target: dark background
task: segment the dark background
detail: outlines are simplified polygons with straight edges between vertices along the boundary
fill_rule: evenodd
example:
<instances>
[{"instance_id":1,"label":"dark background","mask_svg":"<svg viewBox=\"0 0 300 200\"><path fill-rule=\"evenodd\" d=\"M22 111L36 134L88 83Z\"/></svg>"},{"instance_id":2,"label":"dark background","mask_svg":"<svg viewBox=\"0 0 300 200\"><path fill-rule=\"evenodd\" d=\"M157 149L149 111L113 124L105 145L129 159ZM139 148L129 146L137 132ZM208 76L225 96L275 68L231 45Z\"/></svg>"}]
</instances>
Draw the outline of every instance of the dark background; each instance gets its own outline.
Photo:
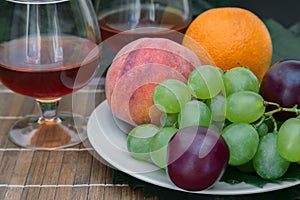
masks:
<instances>
[{"instance_id":1,"label":"dark background","mask_svg":"<svg viewBox=\"0 0 300 200\"><path fill-rule=\"evenodd\" d=\"M255 13L262 18L270 18L274 19L286 27L289 27L299 21L300 21L300 0L234 0L234 2L237 6L245 8Z\"/></svg>"}]
</instances>

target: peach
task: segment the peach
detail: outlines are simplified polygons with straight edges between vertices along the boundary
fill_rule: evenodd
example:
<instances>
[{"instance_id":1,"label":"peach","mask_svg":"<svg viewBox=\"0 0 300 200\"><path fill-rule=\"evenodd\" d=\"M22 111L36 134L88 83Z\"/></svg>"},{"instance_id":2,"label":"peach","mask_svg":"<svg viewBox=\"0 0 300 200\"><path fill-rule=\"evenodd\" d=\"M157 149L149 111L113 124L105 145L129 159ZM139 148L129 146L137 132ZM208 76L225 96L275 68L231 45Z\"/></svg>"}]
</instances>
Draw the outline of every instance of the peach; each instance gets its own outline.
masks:
<instances>
[{"instance_id":1,"label":"peach","mask_svg":"<svg viewBox=\"0 0 300 200\"><path fill-rule=\"evenodd\" d=\"M188 77L192 70L201 65L199 58L190 50L182 45L168 39L160 38L141 38L130 43L122 48L115 57L107 73L106 80L106 95L109 105L114 116L130 124L135 125L146 123L159 123L160 112L155 106L152 99L153 92L156 85L161 82L168 79L175 79L186 82Z\"/></svg>"}]
</instances>

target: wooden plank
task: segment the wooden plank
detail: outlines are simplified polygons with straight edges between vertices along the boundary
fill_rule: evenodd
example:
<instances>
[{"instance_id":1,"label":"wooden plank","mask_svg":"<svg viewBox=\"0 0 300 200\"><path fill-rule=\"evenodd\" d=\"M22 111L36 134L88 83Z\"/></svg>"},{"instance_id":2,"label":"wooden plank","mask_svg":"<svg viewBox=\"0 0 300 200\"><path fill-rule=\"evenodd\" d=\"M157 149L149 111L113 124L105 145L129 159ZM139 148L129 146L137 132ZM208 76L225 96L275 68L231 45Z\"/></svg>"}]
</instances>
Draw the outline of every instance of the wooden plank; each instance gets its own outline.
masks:
<instances>
[{"instance_id":1,"label":"wooden plank","mask_svg":"<svg viewBox=\"0 0 300 200\"><path fill-rule=\"evenodd\" d=\"M59 176L58 184L61 185L73 185L75 173L76 173L76 165L78 156L78 152L74 151L67 151L65 152L64 152L62 164Z\"/></svg>"},{"instance_id":2,"label":"wooden plank","mask_svg":"<svg viewBox=\"0 0 300 200\"><path fill-rule=\"evenodd\" d=\"M92 200L95 199L104 199L105 189L104 187L90 187L89 190L88 199Z\"/></svg>"},{"instance_id":3,"label":"wooden plank","mask_svg":"<svg viewBox=\"0 0 300 200\"><path fill-rule=\"evenodd\" d=\"M6 194L7 188L8 187L0 187L0 199L4 199Z\"/></svg>"},{"instance_id":4,"label":"wooden plank","mask_svg":"<svg viewBox=\"0 0 300 200\"><path fill-rule=\"evenodd\" d=\"M112 182L113 178L113 172L112 168L107 167L106 173L105 178L106 176L106 180L105 183L110 184L114 183Z\"/></svg>"},{"instance_id":5,"label":"wooden plank","mask_svg":"<svg viewBox=\"0 0 300 200\"><path fill-rule=\"evenodd\" d=\"M76 172L74 178L74 185L81 184L89 184L89 180L91 171L92 157L89 153L88 151L82 151L78 153L78 157L76 167Z\"/></svg>"},{"instance_id":6,"label":"wooden plank","mask_svg":"<svg viewBox=\"0 0 300 200\"><path fill-rule=\"evenodd\" d=\"M44 174L48 159L49 155L49 152L47 151L35 151L33 157L30 169L29 170L28 175L26 181L26 185L41 185L44 177Z\"/></svg>"},{"instance_id":7,"label":"wooden plank","mask_svg":"<svg viewBox=\"0 0 300 200\"><path fill-rule=\"evenodd\" d=\"M0 164L1 166L3 155L6 153L4 151L0 151ZM1 177L0 179L1 181Z\"/></svg>"},{"instance_id":8,"label":"wooden plank","mask_svg":"<svg viewBox=\"0 0 300 200\"><path fill-rule=\"evenodd\" d=\"M134 195L135 199L140 200L145 200L144 193L144 192L142 188L139 188L134 191ZM145 199L147 200L158 200L157 197L149 197L147 198Z\"/></svg>"},{"instance_id":9,"label":"wooden plank","mask_svg":"<svg viewBox=\"0 0 300 200\"><path fill-rule=\"evenodd\" d=\"M4 140L3 148L8 149L13 148L11 149L15 149L22 148L18 146L14 143L7 137L5 141ZM8 132L7 133L8 135Z\"/></svg>"},{"instance_id":10,"label":"wooden plank","mask_svg":"<svg viewBox=\"0 0 300 200\"><path fill-rule=\"evenodd\" d=\"M121 199L136 199L136 195L137 193L132 190L128 187L122 187L121 190Z\"/></svg>"},{"instance_id":11,"label":"wooden plank","mask_svg":"<svg viewBox=\"0 0 300 200\"><path fill-rule=\"evenodd\" d=\"M14 168L17 160L18 158L19 152L15 151L8 151L3 154L0 165L0 184L9 184L11 178L14 172Z\"/></svg>"},{"instance_id":12,"label":"wooden plank","mask_svg":"<svg viewBox=\"0 0 300 200\"><path fill-rule=\"evenodd\" d=\"M93 158L92 167L91 171L90 184L105 184L106 182L106 176L107 166L94 157Z\"/></svg>"},{"instance_id":13,"label":"wooden plank","mask_svg":"<svg viewBox=\"0 0 300 200\"><path fill-rule=\"evenodd\" d=\"M5 200L14 200L21 199L22 194L23 190L23 188L13 188L15 187L11 188L11 187L7 189L5 196L6 197L2 199Z\"/></svg>"},{"instance_id":14,"label":"wooden plank","mask_svg":"<svg viewBox=\"0 0 300 200\"><path fill-rule=\"evenodd\" d=\"M116 200L121 199L121 192L122 188L120 187L105 187L104 192L104 199L112 199Z\"/></svg>"},{"instance_id":15,"label":"wooden plank","mask_svg":"<svg viewBox=\"0 0 300 200\"><path fill-rule=\"evenodd\" d=\"M121 192L121 199L128 199L145 200L158 200L158 198L154 196L152 197L145 198L144 195L143 189L139 188L135 190L130 189L132 188L126 187L122 187Z\"/></svg>"},{"instance_id":16,"label":"wooden plank","mask_svg":"<svg viewBox=\"0 0 300 200\"><path fill-rule=\"evenodd\" d=\"M72 190L71 194L71 198L69 199L84 200L88 199L88 187L73 187Z\"/></svg>"},{"instance_id":17,"label":"wooden plank","mask_svg":"<svg viewBox=\"0 0 300 200\"><path fill-rule=\"evenodd\" d=\"M72 188L70 187L59 187L61 188L57 188L55 192L55 199L58 200L72 200L71 197L72 192Z\"/></svg>"},{"instance_id":18,"label":"wooden plank","mask_svg":"<svg viewBox=\"0 0 300 200\"><path fill-rule=\"evenodd\" d=\"M13 185L24 185L26 182L27 177L29 170L30 169L34 153L34 151L20 151L19 154L18 158L14 167L14 171L12 176L10 180L10 184Z\"/></svg>"},{"instance_id":19,"label":"wooden plank","mask_svg":"<svg viewBox=\"0 0 300 200\"><path fill-rule=\"evenodd\" d=\"M63 151L50 151L49 153L49 157L48 159L46 168L44 173L44 177L42 183L44 185L56 185L58 182L61 168L63 159L63 155L64 155Z\"/></svg>"},{"instance_id":20,"label":"wooden plank","mask_svg":"<svg viewBox=\"0 0 300 200\"><path fill-rule=\"evenodd\" d=\"M31 200L38 199L39 194L40 190L40 188L38 187L31 187L29 188L24 188L20 199L21 200L25 199L28 200L26 199Z\"/></svg>"},{"instance_id":21,"label":"wooden plank","mask_svg":"<svg viewBox=\"0 0 300 200\"><path fill-rule=\"evenodd\" d=\"M9 141L8 136L8 131L12 125L16 120L17 119L2 119L4 120L0 120L0 148L14 147L13 148L18 147L16 146Z\"/></svg>"},{"instance_id":22,"label":"wooden plank","mask_svg":"<svg viewBox=\"0 0 300 200\"><path fill-rule=\"evenodd\" d=\"M55 194L56 188L52 187L52 188L45 187L47 188L41 188L39 194L38 199L45 200L54 200L55 198Z\"/></svg>"}]
</instances>

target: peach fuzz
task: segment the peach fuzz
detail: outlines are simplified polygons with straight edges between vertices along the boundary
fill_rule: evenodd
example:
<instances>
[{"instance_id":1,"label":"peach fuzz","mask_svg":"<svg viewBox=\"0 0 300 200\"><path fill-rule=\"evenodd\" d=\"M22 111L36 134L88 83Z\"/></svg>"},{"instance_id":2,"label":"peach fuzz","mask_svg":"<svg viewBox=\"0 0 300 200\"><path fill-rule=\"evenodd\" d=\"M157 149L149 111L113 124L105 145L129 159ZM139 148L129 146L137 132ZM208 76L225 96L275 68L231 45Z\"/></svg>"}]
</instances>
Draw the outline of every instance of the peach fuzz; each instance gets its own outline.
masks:
<instances>
[{"instance_id":1,"label":"peach fuzz","mask_svg":"<svg viewBox=\"0 0 300 200\"><path fill-rule=\"evenodd\" d=\"M143 38L134 41L122 48L115 57L107 73L106 80L106 96L109 105L114 116L130 124L135 125L146 123L159 123L159 119L160 113L153 103L152 97L155 86L161 82L168 79L175 79L186 82L188 77L192 70L201 65L199 58L189 49L179 44L168 39L158 38Z\"/></svg>"}]
</instances>

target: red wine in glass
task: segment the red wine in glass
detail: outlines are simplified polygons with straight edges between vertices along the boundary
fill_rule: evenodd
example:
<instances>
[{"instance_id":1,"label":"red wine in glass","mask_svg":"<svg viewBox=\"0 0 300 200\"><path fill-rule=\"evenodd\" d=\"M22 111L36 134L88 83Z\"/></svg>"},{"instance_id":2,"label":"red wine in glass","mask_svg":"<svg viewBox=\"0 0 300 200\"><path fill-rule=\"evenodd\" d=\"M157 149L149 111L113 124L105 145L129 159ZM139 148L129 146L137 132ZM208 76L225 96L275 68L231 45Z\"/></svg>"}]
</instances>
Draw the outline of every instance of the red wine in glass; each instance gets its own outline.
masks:
<instances>
[{"instance_id":1,"label":"red wine in glass","mask_svg":"<svg viewBox=\"0 0 300 200\"><path fill-rule=\"evenodd\" d=\"M149 4L145 4L140 6L139 10L134 10L132 5L114 8L110 10L105 10L98 15L98 21L101 33L102 39L106 45L115 52L119 51L123 46L139 38L146 37L158 37L167 38L180 43L185 32L191 20L190 13L185 13L180 9L162 6L157 6Z\"/></svg>"},{"instance_id":2,"label":"red wine in glass","mask_svg":"<svg viewBox=\"0 0 300 200\"><path fill-rule=\"evenodd\" d=\"M144 19L139 19L138 23L133 26L127 25L123 22L118 20L118 16L123 16L130 11L123 9L113 10L102 15L98 17L99 26L102 34L102 39L105 40L114 35L122 32L127 31L133 28L145 28L145 32L138 32L124 33L127 34L136 35L135 37L157 36L168 37L168 35L175 31L182 32L180 33L185 33L188 23L184 19L180 12L174 9L165 10L163 9L156 9L156 15L162 18L158 21L152 21L146 18ZM158 32L154 32L146 33L147 27L157 27ZM158 31L160 27L162 31ZM165 32L164 29L169 29ZM146 12L145 10L141 13Z\"/></svg>"},{"instance_id":3,"label":"red wine in glass","mask_svg":"<svg viewBox=\"0 0 300 200\"><path fill-rule=\"evenodd\" d=\"M40 99L49 99L58 98L73 92L86 85L94 75L99 64L100 60L97 47L95 43L87 39L76 37L60 37L62 51L64 52L63 59L57 62L51 61L51 52L48 51L50 45L52 45L52 37L42 37L40 55L41 53L40 63L26 63L22 62L26 59L26 43L29 42L25 39L12 40L12 41L0 44L0 79L3 84L12 90L23 95L29 96Z\"/></svg>"}]
</instances>

